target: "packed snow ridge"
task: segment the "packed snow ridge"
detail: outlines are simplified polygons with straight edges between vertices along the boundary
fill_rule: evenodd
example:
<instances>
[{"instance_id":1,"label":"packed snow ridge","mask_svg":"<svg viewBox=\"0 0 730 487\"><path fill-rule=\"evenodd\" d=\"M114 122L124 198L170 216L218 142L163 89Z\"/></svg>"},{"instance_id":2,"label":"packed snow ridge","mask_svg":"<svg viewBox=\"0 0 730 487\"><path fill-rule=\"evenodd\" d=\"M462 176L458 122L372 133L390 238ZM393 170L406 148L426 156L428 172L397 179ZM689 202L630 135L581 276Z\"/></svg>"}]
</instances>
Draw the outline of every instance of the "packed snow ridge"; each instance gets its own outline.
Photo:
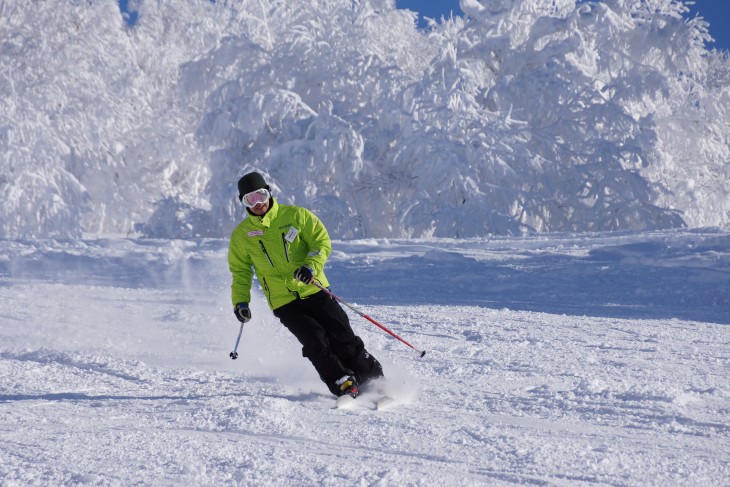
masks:
<instances>
[{"instance_id":1,"label":"packed snow ridge","mask_svg":"<svg viewBox=\"0 0 730 487\"><path fill-rule=\"evenodd\" d=\"M414 12L395 8L393 0L287 0L224 2L172 0L164 2L137 2L133 26L126 22L115 2L73 2L61 10L52 2L0 2L0 70L0 197L0 236L70 238L102 234L159 237L227 236L244 211L236 201L235 181L248 170L259 169L269 178L280 201L308 206L325 221L333 237L467 237L555 231L592 231L724 226L730 221L730 130L730 65L726 54L705 49L709 25L700 18L686 19L687 7L680 0L591 2L506 0L461 2L466 16L434 22L428 30L418 30Z\"/></svg>"}]
</instances>

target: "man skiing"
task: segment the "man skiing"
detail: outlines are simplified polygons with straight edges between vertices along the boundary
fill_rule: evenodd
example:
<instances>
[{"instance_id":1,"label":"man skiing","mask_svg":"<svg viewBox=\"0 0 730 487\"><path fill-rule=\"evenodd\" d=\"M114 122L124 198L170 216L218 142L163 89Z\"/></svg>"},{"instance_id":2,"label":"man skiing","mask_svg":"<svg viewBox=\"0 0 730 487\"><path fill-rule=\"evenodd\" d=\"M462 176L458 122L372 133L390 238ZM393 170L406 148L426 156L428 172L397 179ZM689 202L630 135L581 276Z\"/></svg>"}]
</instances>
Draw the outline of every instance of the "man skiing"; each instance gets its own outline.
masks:
<instances>
[{"instance_id":1,"label":"man skiing","mask_svg":"<svg viewBox=\"0 0 730 487\"><path fill-rule=\"evenodd\" d=\"M232 301L236 318L243 324L251 319L250 295L254 271L274 314L302 345L302 355L309 359L330 391L337 396L348 395L356 398L363 383L383 376L382 366L365 348L362 340L353 332L347 315L337 302L311 283L316 281L325 288L330 287L323 269L331 250L331 242L326 228L314 214L302 207L279 204L272 196L270 187L259 172L249 172L238 181L239 200L245 205L248 215L233 231L229 246L228 258L232 279Z\"/></svg>"}]
</instances>

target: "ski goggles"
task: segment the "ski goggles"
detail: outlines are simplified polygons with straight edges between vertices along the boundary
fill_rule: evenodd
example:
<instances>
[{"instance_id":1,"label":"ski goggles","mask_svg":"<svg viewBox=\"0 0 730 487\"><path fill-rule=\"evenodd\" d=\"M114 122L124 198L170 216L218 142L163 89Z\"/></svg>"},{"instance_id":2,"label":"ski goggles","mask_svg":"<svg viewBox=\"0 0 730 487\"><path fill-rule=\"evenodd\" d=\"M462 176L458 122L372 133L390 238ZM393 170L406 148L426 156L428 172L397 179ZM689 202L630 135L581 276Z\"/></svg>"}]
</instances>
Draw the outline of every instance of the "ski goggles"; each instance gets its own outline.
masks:
<instances>
[{"instance_id":1,"label":"ski goggles","mask_svg":"<svg viewBox=\"0 0 730 487\"><path fill-rule=\"evenodd\" d=\"M257 205L265 203L270 197L270 192L266 188L262 188L246 194L242 197L242 201L244 205L248 208L252 208Z\"/></svg>"}]
</instances>

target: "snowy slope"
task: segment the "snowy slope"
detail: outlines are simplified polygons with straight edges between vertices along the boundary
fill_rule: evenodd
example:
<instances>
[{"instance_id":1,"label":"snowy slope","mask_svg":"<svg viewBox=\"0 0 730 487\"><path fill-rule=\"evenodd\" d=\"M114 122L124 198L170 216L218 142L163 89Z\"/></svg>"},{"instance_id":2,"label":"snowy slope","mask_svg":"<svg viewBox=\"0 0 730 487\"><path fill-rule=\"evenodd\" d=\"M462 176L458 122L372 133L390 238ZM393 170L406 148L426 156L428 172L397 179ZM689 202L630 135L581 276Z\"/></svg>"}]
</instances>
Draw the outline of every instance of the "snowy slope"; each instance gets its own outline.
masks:
<instances>
[{"instance_id":1,"label":"snowy slope","mask_svg":"<svg viewBox=\"0 0 730 487\"><path fill-rule=\"evenodd\" d=\"M363 240L335 242L329 268L334 291L429 353L423 358L353 314L353 326L385 366L389 387L403 405L388 411L331 409L334 403L291 338L257 295L252 303L254 318L245 328L238 361L228 359L239 327L230 310L225 240L137 240L110 238L79 241L0 241L0 484L5 485L591 485L729 485L730 452L730 233L698 230L645 233L565 235L487 240Z\"/></svg>"}]
</instances>

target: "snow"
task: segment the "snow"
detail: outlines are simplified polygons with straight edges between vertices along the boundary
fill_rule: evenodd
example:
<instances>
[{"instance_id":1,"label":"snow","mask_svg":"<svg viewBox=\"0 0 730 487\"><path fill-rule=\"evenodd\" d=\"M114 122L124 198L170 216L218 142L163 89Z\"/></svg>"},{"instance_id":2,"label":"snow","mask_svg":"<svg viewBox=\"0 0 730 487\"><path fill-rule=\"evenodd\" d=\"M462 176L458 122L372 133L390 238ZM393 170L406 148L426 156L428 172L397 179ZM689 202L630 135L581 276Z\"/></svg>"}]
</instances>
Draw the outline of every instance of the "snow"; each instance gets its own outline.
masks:
<instances>
[{"instance_id":1,"label":"snow","mask_svg":"<svg viewBox=\"0 0 730 487\"><path fill-rule=\"evenodd\" d=\"M428 353L424 358L351 312L353 327L384 365L388 391L402 403L386 411L333 409L334 401L301 354L298 345L268 309L261 293L254 293L252 321L245 325L237 361L229 360L239 327L230 310L225 239L157 240L104 237L75 240L2 240L0 268L0 482L4 485L458 485L725 485L730 477L730 233L714 229L592 234L564 234L486 239L369 239L336 241L327 269L335 293Z\"/></svg>"}]
</instances>

